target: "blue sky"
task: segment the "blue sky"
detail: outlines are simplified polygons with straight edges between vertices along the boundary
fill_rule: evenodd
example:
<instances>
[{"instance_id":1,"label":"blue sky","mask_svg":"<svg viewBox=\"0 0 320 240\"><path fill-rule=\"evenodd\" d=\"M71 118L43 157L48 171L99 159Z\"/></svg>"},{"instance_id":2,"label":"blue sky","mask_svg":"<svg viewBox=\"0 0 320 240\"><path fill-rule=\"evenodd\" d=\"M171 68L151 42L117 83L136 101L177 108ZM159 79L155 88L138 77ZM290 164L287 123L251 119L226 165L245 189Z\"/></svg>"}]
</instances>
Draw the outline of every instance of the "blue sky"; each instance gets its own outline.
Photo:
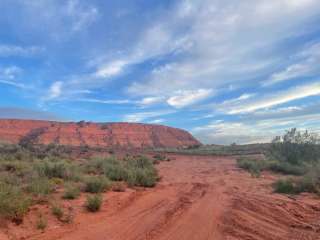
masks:
<instances>
[{"instance_id":1,"label":"blue sky","mask_svg":"<svg viewBox=\"0 0 320 240\"><path fill-rule=\"evenodd\" d=\"M73 121L82 120L100 122L120 121L162 124L187 129L205 143L247 143L268 141L273 136L293 127L320 131L320 4L318 0L169 0L122 0L118 1L82 0L0 0L0 118L28 118Z\"/></svg>"}]
</instances>

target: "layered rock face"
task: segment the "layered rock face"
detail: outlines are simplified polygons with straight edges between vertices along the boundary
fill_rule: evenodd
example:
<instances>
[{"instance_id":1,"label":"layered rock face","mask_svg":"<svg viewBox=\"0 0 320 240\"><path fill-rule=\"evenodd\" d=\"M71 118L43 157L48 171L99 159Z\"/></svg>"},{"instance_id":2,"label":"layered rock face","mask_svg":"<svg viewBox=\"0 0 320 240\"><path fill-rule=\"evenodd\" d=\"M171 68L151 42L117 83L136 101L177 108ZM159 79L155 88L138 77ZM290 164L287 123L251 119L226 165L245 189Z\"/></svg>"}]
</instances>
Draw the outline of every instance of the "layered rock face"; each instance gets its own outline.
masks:
<instances>
[{"instance_id":1,"label":"layered rock face","mask_svg":"<svg viewBox=\"0 0 320 240\"><path fill-rule=\"evenodd\" d=\"M18 143L22 141L26 141L36 144L48 144L52 143L62 145L78 146L105 147L138 148L173 147L186 147L201 144L191 134L186 131L179 129L165 126L134 123L100 123L80 122L76 123L72 122L59 122L28 120L8 120L4 119L0 121L0 141L11 143Z\"/></svg>"}]
</instances>

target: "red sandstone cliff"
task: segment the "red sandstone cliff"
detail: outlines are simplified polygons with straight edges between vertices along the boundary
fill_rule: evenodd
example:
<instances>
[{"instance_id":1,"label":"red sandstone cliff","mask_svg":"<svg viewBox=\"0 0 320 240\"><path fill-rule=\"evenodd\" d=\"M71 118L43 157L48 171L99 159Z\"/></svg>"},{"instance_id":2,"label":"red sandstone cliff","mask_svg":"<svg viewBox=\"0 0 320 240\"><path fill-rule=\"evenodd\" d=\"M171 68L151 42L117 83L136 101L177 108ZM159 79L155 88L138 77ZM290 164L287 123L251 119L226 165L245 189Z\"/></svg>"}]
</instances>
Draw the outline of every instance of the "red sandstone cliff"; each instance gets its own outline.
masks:
<instances>
[{"instance_id":1,"label":"red sandstone cliff","mask_svg":"<svg viewBox=\"0 0 320 240\"><path fill-rule=\"evenodd\" d=\"M48 144L52 143L64 145L79 146L87 145L93 147L111 147L134 148L163 147L184 147L201 144L190 134L186 131L180 129L158 125L131 123L95 123L83 122L73 123L30 120L8 120L4 119L0 121L0 142L18 143L25 140L37 144Z\"/></svg>"}]
</instances>

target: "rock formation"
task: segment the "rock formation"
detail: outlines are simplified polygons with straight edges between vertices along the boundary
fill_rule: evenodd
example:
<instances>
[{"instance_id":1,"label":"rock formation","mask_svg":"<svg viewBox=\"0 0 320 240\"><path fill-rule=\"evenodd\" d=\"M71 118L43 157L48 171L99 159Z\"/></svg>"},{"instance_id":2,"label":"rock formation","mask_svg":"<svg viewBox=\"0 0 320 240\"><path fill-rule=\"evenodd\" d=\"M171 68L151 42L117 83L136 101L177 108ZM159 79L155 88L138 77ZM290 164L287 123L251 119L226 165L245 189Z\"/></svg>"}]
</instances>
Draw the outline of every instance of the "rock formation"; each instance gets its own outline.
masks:
<instances>
[{"instance_id":1,"label":"rock formation","mask_svg":"<svg viewBox=\"0 0 320 240\"><path fill-rule=\"evenodd\" d=\"M52 143L60 145L80 146L101 147L137 148L173 147L187 147L201 144L191 134L186 131L180 129L159 125L132 123L95 123L80 121L82 122L59 122L31 120L18 120L4 119L0 121L0 141L10 143L30 142L36 144L48 144Z\"/></svg>"}]
</instances>

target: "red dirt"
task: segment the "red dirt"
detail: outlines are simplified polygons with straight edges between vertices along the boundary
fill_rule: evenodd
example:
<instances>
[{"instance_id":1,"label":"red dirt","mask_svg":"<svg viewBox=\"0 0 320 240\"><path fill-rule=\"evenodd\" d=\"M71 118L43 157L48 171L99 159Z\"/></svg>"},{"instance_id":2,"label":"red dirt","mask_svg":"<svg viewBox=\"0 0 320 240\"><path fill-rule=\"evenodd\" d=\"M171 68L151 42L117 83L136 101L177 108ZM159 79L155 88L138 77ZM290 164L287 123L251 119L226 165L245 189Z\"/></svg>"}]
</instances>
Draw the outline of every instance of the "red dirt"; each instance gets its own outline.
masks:
<instances>
[{"instance_id":1,"label":"red dirt","mask_svg":"<svg viewBox=\"0 0 320 240\"><path fill-rule=\"evenodd\" d=\"M77 146L103 147L118 148L134 148L179 147L186 147L201 144L191 134L186 131L180 129L159 125L131 123L99 123L81 122L77 123L71 122L58 122L27 120L0 120L0 140L11 143L17 143L22 140L26 140L35 144L48 144L53 143L62 145Z\"/></svg>"},{"instance_id":2,"label":"red dirt","mask_svg":"<svg viewBox=\"0 0 320 240\"><path fill-rule=\"evenodd\" d=\"M257 240L313 240L320 239L320 200L312 195L300 195L295 198L273 193L270 185L278 177L267 173L262 174L261 178L253 178L247 173L237 168L234 159L223 157L185 156L174 156L175 160L168 162L163 162L158 166L162 180L155 188L143 190L128 190L122 193L109 192L105 194L103 208L99 213L87 213L83 208L84 196L77 200L64 202L64 204L72 206L76 218L72 224L64 224L60 223L48 214L48 227L43 234L35 228L35 213L43 209L39 208L32 211L21 226L10 225L5 234L10 238L4 238L0 233L0 239L49 240L105 240L205 240L209 239L220 240L234 240L238 239Z\"/></svg>"}]
</instances>

